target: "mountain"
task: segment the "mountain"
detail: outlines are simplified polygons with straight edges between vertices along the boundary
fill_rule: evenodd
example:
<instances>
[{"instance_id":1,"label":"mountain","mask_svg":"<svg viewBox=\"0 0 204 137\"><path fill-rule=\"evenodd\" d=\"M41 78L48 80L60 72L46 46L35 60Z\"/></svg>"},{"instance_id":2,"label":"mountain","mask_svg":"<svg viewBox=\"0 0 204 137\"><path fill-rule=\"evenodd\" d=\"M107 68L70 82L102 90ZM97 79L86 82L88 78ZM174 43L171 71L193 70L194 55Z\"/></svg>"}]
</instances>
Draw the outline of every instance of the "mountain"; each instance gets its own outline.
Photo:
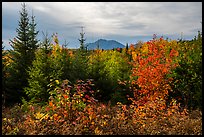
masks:
<instances>
[{"instance_id":1,"label":"mountain","mask_svg":"<svg viewBox=\"0 0 204 137\"><path fill-rule=\"evenodd\" d=\"M89 50L97 49L97 48L99 44L99 49L104 49L104 50L116 48L122 48L126 47L122 44L114 40L110 40L100 39L95 42L93 43L88 43L87 42L86 47L87 45Z\"/></svg>"}]
</instances>

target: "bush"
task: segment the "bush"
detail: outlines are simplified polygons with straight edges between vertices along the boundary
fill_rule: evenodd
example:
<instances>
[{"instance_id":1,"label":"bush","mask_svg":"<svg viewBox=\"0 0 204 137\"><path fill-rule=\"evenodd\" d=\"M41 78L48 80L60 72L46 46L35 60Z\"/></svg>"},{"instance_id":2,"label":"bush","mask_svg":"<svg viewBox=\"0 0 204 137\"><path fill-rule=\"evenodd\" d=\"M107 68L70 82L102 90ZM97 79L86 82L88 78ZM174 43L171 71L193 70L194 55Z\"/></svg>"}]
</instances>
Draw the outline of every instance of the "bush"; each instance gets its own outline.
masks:
<instances>
[{"instance_id":1,"label":"bush","mask_svg":"<svg viewBox=\"0 0 204 137\"><path fill-rule=\"evenodd\" d=\"M131 84L130 89L134 94L134 100L137 101L138 105L143 105L150 100L154 100L157 98L161 98L166 99L171 88L169 84L172 80L172 78L168 75L171 74L173 69L175 69L178 65L177 61L177 57L179 54L177 50L174 48L178 45L175 41L169 42L161 38L159 39L154 39L148 42L144 43L142 47L138 48L136 48L132 44L129 49L129 53L131 54L132 58L132 59L131 63L133 67L132 69L132 73L130 77L130 81L129 83Z\"/></svg>"},{"instance_id":2,"label":"bush","mask_svg":"<svg viewBox=\"0 0 204 137\"><path fill-rule=\"evenodd\" d=\"M190 109L194 109L198 108L202 109L202 38L200 34L201 33L198 33L198 37L195 39L191 41L180 41L179 43L178 50L180 54L178 58L179 62L179 67L178 67L173 71L172 76L174 80L171 85L173 89L172 97L176 97L178 101L180 98L180 103L184 106L188 107Z\"/></svg>"},{"instance_id":3,"label":"bush","mask_svg":"<svg viewBox=\"0 0 204 137\"><path fill-rule=\"evenodd\" d=\"M93 79L95 80L97 88L98 86L100 90L100 93L99 93L101 97L100 100L107 101L111 99L111 98L115 100L113 102L116 102L124 99L122 98L118 98L120 100L116 100L117 98L113 98L111 97L115 94L120 94L119 96L123 97L121 96L125 93L119 92L116 91L120 90L120 86L118 83L119 79L121 81L129 79L130 67L130 66L128 63L128 56L127 58L126 54L123 54L117 51L107 50L109 51L95 50L89 57L88 65L89 69L89 76Z\"/></svg>"}]
</instances>

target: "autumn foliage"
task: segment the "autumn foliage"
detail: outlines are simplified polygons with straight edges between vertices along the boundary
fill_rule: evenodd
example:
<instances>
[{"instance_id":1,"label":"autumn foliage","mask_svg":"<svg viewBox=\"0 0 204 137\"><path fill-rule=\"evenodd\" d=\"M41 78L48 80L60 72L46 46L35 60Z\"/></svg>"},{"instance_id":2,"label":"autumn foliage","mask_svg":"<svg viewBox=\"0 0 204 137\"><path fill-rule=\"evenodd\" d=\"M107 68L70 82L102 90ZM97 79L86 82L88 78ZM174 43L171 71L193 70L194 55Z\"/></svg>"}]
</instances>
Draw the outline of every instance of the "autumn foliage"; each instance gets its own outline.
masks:
<instances>
[{"instance_id":1,"label":"autumn foliage","mask_svg":"<svg viewBox=\"0 0 204 137\"><path fill-rule=\"evenodd\" d=\"M68 44L60 45L57 33L53 34L50 39L46 33L44 40L41 42L37 40L38 31L35 30L35 17L31 15L31 23L29 19L25 4L24 3L20 13L19 28L16 29L17 36L9 43L13 49L9 50L4 50L4 45L2 40L2 135L202 135L202 32L198 31L198 35L192 40L171 40L159 38L154 34L152 40L145 42L139 41L135 44L127 45L123 48L116 48L109 50L99 49L99 44L97 50L89 50L85 42L84 32L80 33L81 37L79 40L80 45L80 49L70 49Z\"/></svg>"},{"instance_id":2,"label":"autumn foliage","mask_svg":"<svg viewBox=\"0 0 204 137\"><path fill-rule=\"evenodd\" d=\"M161 38L159 39L154 39L144 44L139 50L132 45L130 47L129 52L132 56L132 61L131 63L133 67L132 69L132 73L130 77L131 79L131 89L134 93L134 100L138 102L139 104L137 105L142 105L148 101L151 100L151 101L157 99L155 98L160 98L165 99L168 94L168 91L172 89L171 88L169 84L171 82L172 78L167 75L175 68L179 65L176 61L176 59L179 54L178 52L174 47L178 45L174 45L172 47L172 43L167 41ZM178 43L173 43L173 44L177 44Z\"/></svg>"},{"instance_id":3,"label":"autumn foliage","mask_svg":"<svg viewBox=\"0 0 204 137\"><path fill-rule=\"evenodd\" d=\"M185 87L179 87L177 90L175 83L178 85L177 81L182 82L178 70L183 66L184 55L188 57L187 52L183 51L178 41L169 41L162 38L156 38L144 43L141 47L137 47L133 44L127 49L123 49L119 51L106 51L98 50L87 52L87 70L82 71L89 74L90 79L79 79L74 81L71 77L74 69L73 61L77 64L77 56L76 52L73 52L60 46L56 37L55 41L52 45L52 50L47 54L50 60L52 71L45 91L49 97L45 105L41 106L37 104L25 101L23 105L17 105L11 109L4 109L2 117L2 133L5 134L48 135L52 134L59 135L59 134L66 135L124 135L130 134L131 135L171 135L178 134L182 135L187 134L202 135L202 112L198 110L191 111L186 107L182 107L179 101L173 95ZM102 101L99 95L108 96L116 96L108 101ZM111 101L119 100L117 95L120 95L122 102L112 103ZM12 114L19 114L17 117ZM187 63L191 64L192 60ZM196 53L200 51L193 51ZM104 89L111 89L106 91Z\"/></svg>"}]
</instances>

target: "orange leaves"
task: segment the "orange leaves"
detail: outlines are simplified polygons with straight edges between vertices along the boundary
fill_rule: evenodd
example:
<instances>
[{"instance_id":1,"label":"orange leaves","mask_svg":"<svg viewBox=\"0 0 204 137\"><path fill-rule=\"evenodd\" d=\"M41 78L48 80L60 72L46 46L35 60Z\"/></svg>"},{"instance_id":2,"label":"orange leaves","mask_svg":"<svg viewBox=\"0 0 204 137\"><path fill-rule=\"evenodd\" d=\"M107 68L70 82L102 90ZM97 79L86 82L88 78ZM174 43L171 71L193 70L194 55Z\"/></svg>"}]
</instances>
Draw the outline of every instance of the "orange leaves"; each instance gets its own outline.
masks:
<instances>
[{"instance_id":1,"label":"orange leaves","mask_svg":"<svg viewBox=\"0 0 204 137\"><path fill-rule=\"evenodd\" d=\"M135 50L135 47L132 43L129 48L129 52L131 52Z\"/></svg>"},{"instance_id":2,"label":"orange leaves","mask_svg":"<svg viewBox=\"0 0 204 137\"><path fill-rule=\"evenodd\" d=\"M66 100L68 97L68 95L64 94L63 96Z\"/></svg>"},{"instance_id":3,"label":"orange leaves","mask_svg":"<svg viewBox=\"0 0 204 137\"><path fill-rule=\"evenodd\" d=\"M65 112L64 110L62 114L64 115L64 118L68 117L68 111L65 110Z\"/></svg>"},{"instance_id":4,"label":"orange leaves","mask_svg":"<svg viewBox=\"0 0 204 137\"><path fill-rule=\"evenodd\" d=\"M53 104L50 100L49 105L49 106L53 107Z\"/></svg>"},{"instance_id":5,"label":"orange leaves","mask_svg":"<svg viewBox=\"0 0 204 137\"><path fill-rule=\"evenodd\" d=\"M176 58L179 54L178 51L177 51L173 49L172 49L170 53L170 56L171 58L175 56Z\"/></svg>"},{"instance_id":6,"label":"orange leaves","mask_svg":"<svg viewBox=\"0 0 204 137\"><path fill-rule=\"evenodd\" d=\"M177 66L174 61L174 57L178 57L178 51L173 48L177 46L170 46L172 45L170 42L166 41L161 38L162 39L155 39L151 41L144 43L144 44L140 49L136 49L132 44L130 48L130 49L132 57L132 66L133 66L131 78L131 84L134 85L138 85L139 89L132 91L137 93L135 95L134 93L135 99L139 96L149 96L153 94L154 92L158 92L161 96L165 98L165 97L168 93L168 89L170 89L169 83L168 82L168 78L166 81L166 74L172 73L171 72L171 70L175 68ZM141 102L146 102L144 97L140 97ZM168 52L169 48L171 49L170 53ZM150 101L150 98L146 99ZM136 57L136 53L138 53L137 55ZM176 44L178 43L173 43Z\"/></svg>"},{"instance_id":7,"label":"orange leaves","mask_svg":"<svg viewBox=\"0 0 204 137\"><path fill-rule=\"evenodd\" d=\"M122 107L123 111L127 111L126 105L123 105Z\"/></svg>"},{"instance_id":8,"label":"orange leaves","mask_svg":"<svg viewBox=\"0 0 204 137\"><path fill-rule=\"evenodd\" d=\"M163 68L162 72L165 73L169 72L168 71L168 69L167 68Z\"/></svg>"},{"instance_id":9,"label":"orange leaves","mask_svg":"<svg viewBox=\"0 0 204 137\"><path fill-rule=\"evenodd\" d=\"M72 57L73 57L73 51L69 51L69 56Z\"/></svg>"}]
</instances>

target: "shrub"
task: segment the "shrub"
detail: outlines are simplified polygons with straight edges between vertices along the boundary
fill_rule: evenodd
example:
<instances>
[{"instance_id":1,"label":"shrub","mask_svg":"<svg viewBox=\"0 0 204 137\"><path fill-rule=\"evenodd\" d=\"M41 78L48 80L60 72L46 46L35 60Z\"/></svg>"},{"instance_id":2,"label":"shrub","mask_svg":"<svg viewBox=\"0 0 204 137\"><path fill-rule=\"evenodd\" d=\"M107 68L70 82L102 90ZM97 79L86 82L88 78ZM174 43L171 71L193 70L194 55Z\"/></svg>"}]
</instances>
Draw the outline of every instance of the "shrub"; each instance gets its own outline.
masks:
<instances>
[{"instance_id":1,"label":"shrub","mask_svg":"<svg viewBox=\"0 0 204 137\"><path fill-rule=\"evenodd\" d=\"M123 94L119 86L118 81L119 79L120 81L127 80L129 77L130 70L130 66L128 63L128 56L127 58L126 54L123 54L117 51L107 50L108 51L97 50L96 51L92 53L89 57L88 67L90 77L94 79L96 82L96 86L99 87L100 91L100 97L101 95L100 101L107 101L111 99L111 98L113 102L116 102L124 99L122 98L118 98L119 99L119 100L116 98L112 98L115 95L115 94L119 94L119 96L118 97L122 96Z\"/></svg>"},{"instance_id":2,"label":"shrub","mask_svg":"<svg viewBox=\"0 0 204 137\"><path fill-rule=\"evenodd\" d=\"M172 76L174 80L171 85L173 89L172 97L179 99L181 98L180 103L182 103L182 104L190 109L194 109L198 108L202 109L202 38L200 33L198 33L198 37L196 39L189 41L180 41L178 50L180 54L178 58L179 62L179 67L178 67L173 71Z\"/></svg>"},{"instance_id":3,"label":"shrub","mask_svg":"<svg viewBox=\"0 0 204 137\"><path fill-rule=\"evenodd\" d=\"M175 42L169 42L161 38L159 39L155 39L145 43L144 44L140 49L136 48L135 49L133 45L130 46L130 52L132 56L132 61L131 63L133 67L132 69L132 73L130 77L131 79L130 84L131 82L131 89L134 94L134 100L138 102L137 103L138 105L142 105L144 104L151 99L151 100L155 100L157 98L161 98L166 99L168 93L171 89L170 85L169 84L172 80L172 78L168 76L172 71L172 70L178 66L178 64L176 58L179 54L177 50L173 47L177 46Z\"/></svg>"}]
</instances>

